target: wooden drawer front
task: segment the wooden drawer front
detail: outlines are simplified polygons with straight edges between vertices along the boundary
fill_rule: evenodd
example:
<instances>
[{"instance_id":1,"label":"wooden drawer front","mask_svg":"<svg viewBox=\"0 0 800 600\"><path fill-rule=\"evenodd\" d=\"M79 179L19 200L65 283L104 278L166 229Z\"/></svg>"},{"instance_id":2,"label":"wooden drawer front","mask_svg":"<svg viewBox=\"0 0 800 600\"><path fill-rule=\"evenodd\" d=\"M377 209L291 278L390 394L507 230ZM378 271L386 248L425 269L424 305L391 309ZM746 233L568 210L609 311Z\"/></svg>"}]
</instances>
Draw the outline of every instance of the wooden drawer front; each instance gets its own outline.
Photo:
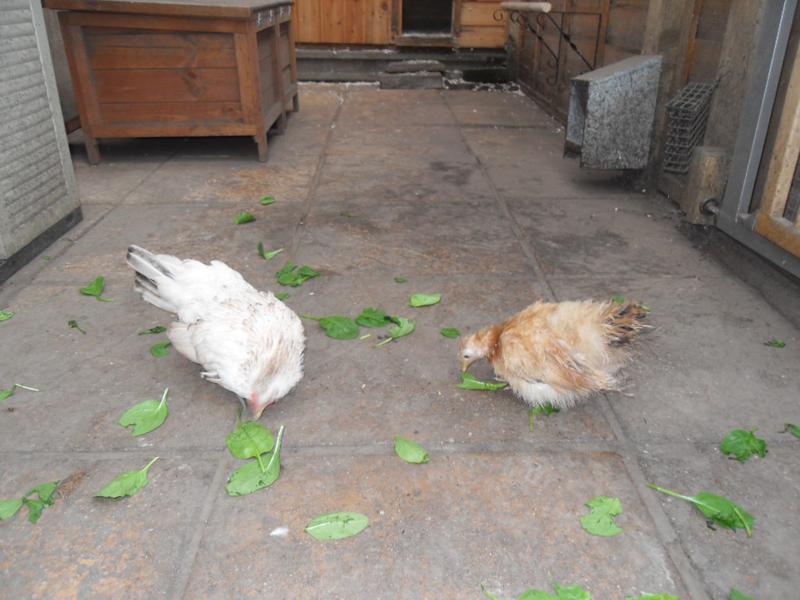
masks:
<instances>
[{"instance_id":1,"label":"wooden drawer front","mask_svg":"<svg viewBox=\"0 0 800 600\"><path fill-rule=\"evenodd\" d=\"M153 122L190 122L203 121L242 122L242 116L233 35L221 33L159 33L141 30L91 28L86 30L85 38L89 64L92 71L96 96L103 123L110 124Z\"/></svg>"}]
</instances>

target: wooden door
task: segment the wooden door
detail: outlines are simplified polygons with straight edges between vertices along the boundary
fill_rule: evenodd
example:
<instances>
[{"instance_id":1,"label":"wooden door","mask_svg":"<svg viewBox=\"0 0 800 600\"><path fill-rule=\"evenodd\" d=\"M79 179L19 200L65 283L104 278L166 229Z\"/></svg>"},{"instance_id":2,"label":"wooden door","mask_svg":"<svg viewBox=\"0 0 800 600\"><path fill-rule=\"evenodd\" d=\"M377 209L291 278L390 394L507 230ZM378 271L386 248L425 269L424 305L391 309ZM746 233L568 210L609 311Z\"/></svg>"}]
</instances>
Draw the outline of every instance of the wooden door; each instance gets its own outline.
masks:
<instances>
[{"instance_id":1,"label":"wooden door","mask_svg":"<svg viewBox=\"0 0 800 600\"><path fill-rule=\"evenodd\" d=\"M386 45L394 41L392 30L392 0L294 0L294 18L296 43L323 44Z\"/></svg>"}]
</instances>

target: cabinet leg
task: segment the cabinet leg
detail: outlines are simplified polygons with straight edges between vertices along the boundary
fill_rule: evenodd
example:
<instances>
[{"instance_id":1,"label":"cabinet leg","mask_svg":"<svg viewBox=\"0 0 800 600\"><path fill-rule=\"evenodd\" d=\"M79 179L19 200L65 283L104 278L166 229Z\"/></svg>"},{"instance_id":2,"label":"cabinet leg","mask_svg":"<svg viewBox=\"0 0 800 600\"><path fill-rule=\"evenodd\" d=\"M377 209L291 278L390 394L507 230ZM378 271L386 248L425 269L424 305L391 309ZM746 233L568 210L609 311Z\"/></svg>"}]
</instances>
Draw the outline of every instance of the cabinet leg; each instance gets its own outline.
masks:
<instances>
[{"instance_id":1,"label":"cabinet leg","mask_svg":"<svg viewBox=\"0 0 800 600\"><path fill-rule=\"evenodd\" d=\"M87 155L88 162L92 165L96 165L100 163L101 158L97 142L95 138L88 135L84 131L84 143Z\"/></svg>"},{"instance_id":2,"label":"cabinet leg","mask_svg":"<svg viewBox=\"0 0 800 600\"><path fill-rule=\"evenodd\" d=\"M261 162L266 162L268 158L268 143L266 133L262 133L253 137L257 145L258 153L258 160Z\"/></svg>"},{"instance_id":3,"label":"cabinet leg","mask_svg":"<svg viewBox=\"0 0 800 600\"><path fill-rule=\"evenodd\" d=\"M292 99L293 109L294 112L298 112L300 109L299 95L297 92Z\"/></svg>"},{"instance_id":4,"label":"cabinet leg","mask_svg":"<svg viewBox=\"0 0 800 600\"><path fill-rule=\"evenodd\" d=\"M285 133L287 126L287 116L284 111L278 118L275 123L275 127L276 133L281 134Z\"/></svg>"}]
</instances>

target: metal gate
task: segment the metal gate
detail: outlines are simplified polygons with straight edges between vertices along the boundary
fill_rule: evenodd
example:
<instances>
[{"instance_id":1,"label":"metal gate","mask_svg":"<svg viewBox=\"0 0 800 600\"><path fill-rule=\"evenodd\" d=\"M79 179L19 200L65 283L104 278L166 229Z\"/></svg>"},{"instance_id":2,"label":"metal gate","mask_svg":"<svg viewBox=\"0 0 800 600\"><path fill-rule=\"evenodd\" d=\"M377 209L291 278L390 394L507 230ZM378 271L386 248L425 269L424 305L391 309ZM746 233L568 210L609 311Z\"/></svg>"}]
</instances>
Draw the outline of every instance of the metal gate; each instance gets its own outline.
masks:
<instances>
[{"instance_id":1,"label":"metal gate","mask_svg":"<svg viewBox=\"0 0 800 600\"><path fill-rule=\"evenodd\" d=\"M718 227L739 241L800 278L800 173L796 174L800 150L800 32L795 19L798 0L777 0L766 4L753 54L752 75L743 109L743 116L731 162L730 175L717 220Z\"/></svg>"}]
</instances>

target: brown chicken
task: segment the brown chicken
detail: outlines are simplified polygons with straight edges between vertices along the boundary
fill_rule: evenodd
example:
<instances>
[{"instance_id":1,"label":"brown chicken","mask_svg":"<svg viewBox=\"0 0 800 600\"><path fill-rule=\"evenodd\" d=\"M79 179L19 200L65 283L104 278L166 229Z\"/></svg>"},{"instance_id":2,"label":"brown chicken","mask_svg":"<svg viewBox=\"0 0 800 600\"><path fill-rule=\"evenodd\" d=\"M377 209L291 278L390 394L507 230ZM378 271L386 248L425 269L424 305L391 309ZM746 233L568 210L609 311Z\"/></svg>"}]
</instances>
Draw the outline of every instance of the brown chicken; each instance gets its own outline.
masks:
<instances>
[{"instance_id":1,"label":"brown chicken","mask_svg":"<svg viewBox=\"0 0 800 600\"><path fill-rule=\"evenodd\" d=\"M633 302L615 302L575 301L558 303L537 302L498 325L480 330L463 339L460 346L462 372L475 361L485 357L493 367L497 378L507 382L514 392L532 406L551 404L556 407L570 407L579 399L598 391L617 389L616 374L629 358L626 346L645 326L642 322L647 312L641 304Z\"/></svg>"}]
</instances>

